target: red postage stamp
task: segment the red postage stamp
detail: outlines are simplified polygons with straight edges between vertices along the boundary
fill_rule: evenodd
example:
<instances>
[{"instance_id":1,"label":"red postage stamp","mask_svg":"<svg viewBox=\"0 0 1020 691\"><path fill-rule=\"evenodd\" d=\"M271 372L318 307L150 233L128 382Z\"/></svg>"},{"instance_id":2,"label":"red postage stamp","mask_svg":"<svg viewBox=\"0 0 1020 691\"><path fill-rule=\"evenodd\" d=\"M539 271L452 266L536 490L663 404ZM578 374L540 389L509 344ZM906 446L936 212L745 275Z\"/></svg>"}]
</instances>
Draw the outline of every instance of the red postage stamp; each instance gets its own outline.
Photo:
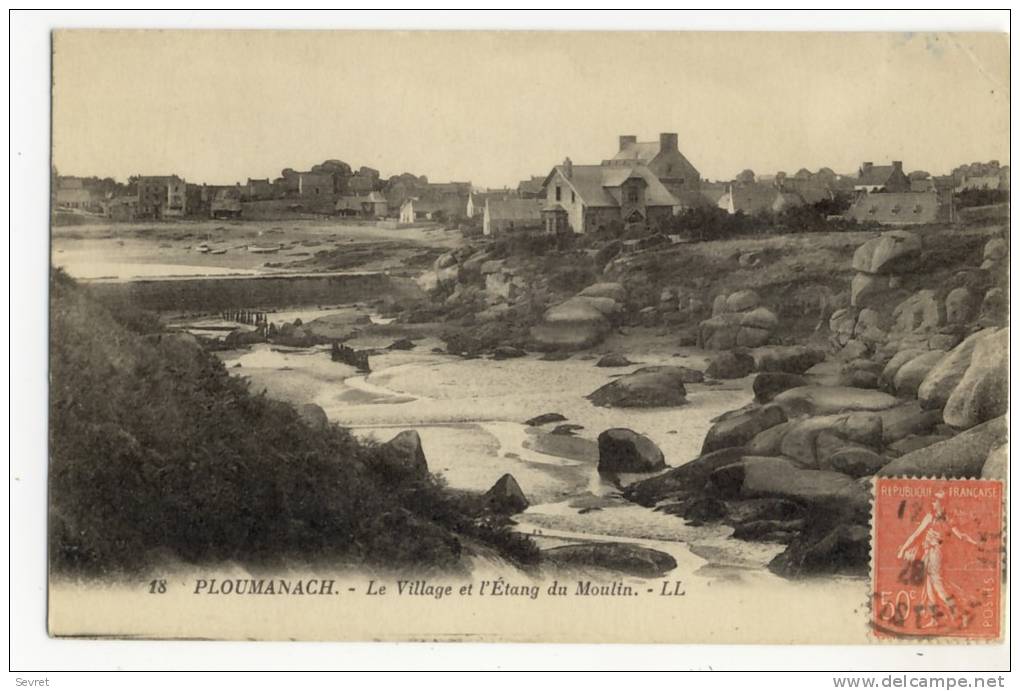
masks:
<instances>
[{"instance_id":1,"label":"red postage stamp","mask_svg":"<svg viewBox=\"0 0 1020 691\"><path fill-rule=\"evenodd\" d=\"M1001 631L1002 538L1003 484L997 480L876 478L874 490L872 554L872 628L879 638L937 638L998 639Z\"/></svg>"}]
</instances>

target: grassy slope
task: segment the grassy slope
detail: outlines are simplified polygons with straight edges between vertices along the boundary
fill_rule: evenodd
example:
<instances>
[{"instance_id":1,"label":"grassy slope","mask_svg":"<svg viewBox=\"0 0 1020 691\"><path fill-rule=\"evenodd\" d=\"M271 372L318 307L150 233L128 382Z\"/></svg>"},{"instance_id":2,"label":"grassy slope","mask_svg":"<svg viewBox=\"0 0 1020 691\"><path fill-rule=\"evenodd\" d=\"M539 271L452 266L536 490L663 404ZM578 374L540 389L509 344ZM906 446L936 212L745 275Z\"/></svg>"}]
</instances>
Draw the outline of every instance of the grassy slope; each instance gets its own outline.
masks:
<instances>
[{"instance_id":1,"label":"grassy slope","mask_svg":"<svg viewBox=\"0 0 1020 691\"><path fill-rule=\"evenodd\" d=\"M220 362L185 336L162 334L150 316L121 307L116 316L59 272L52 279L51 310L50 506L51 564L59 572L106 574L146 569L162 554L200 564L231 560L249 563L287 559L375 564L426 569L460 569L461 536L489 541L528 556L533 546L482 523L430 478L416 479L395 474L379 448L362 445L339 427L319 430L308 427L288 405L250 394L244 381L229 375Z\"/></svg>"}]
</instances>

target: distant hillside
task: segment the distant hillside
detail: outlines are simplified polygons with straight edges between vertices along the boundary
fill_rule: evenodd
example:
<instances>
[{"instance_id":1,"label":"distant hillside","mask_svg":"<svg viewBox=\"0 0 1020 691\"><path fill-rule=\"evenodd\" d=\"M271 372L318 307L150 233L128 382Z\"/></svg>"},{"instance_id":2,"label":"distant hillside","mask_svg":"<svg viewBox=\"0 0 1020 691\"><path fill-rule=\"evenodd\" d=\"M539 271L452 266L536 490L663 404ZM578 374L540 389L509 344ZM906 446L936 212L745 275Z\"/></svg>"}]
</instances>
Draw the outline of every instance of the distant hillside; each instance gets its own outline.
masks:
<instances>
[{"instance_id":1,"label":"distant hillside","mask_svg":"<svg viewBox=\"0 0 1020 691\"><path fill-rule=\"evenodd\" d=\"M51 280L50 522L51 564L55 571L99 575L139 571L167 559L204 564L230 560L248 564L281 559L358 563L445 570L461 568L462 537L508 547L527 557L534 545L463 511L464 502L440 488L430 476L395 473L391 448L363 445L337 426L310 427L290 406L250 393L244 380L230 376L222 364L187 335L163 333L152 316L119 304L116 316L60 271Z\"/></svg>"}]
</instances>

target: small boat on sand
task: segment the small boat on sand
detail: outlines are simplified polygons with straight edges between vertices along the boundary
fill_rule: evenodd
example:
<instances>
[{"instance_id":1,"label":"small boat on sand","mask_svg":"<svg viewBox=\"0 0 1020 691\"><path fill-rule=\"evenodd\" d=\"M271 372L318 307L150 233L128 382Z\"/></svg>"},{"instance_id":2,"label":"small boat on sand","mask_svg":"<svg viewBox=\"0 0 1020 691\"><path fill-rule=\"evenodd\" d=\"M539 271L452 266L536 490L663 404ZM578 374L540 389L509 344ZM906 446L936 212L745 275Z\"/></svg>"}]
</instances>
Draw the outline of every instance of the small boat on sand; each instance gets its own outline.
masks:
<instances>
[{"instance_id":1,"label":"small boat on sand","mask_svg":"<svg viewBox=\"0 0 1020 691\"><path fill-rule=\"evenodd\" d=\"M226 254L227 250L226 248L219 248L221 249L209 250L209 254L216 255L221 255Z\"/></svg>"},{"instance_id":2,"label":"small boat on sand","mask_svg":"<svg viewBox=\"0 0 1020 691\"><path fill-rule=\"evenodd\" d=\"M281 249L281 245L270 245L266 246L254 245L249 245L248 250L249 252L258 254L275 253Z\"/></svg>"}]
</instances>

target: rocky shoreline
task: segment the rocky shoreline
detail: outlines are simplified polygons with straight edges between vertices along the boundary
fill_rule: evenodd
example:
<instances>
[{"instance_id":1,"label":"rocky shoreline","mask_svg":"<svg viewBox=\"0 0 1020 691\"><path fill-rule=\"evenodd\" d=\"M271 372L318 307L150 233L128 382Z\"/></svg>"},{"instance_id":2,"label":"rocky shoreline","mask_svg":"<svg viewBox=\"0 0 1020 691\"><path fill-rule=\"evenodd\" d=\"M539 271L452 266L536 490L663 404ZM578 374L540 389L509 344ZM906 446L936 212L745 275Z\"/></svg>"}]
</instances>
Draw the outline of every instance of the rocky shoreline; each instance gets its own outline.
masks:
<instances>
[{"instance_id":1,"label":"rocky shoreline","mask_svg":"<svg viewBox=\"0 0 1020 691\"><path fill-rule=\"evenodd\" d=\"M394 335L431 324L450 354L498 360L521 357L529 350L544 353L542 359L591 358L592 366L622 371L587 397L592 405L613 409L674 408L682 419L689 384L709 386L753 376L753 402L716 418L696 459L666 458L651 439L621 425L598 434L598 470L612 477L627 474L630 484L618 483L624 499L701 524L731 525L734 539L787 545L769 566L777 574L792 577L815 574L865 574L869 560L871 478L882 475L1005 477L1008 362L1008 246L995 236L974 252L949 256L921 233L895 229L864 240L832 275L847 277L845 289L819 293L817 318L797 321L774 292L742 288L715 291L696 276L687 285L654 290L619 268L631 258L600 257L601 275L575 293L549 302L543 286L507 260L467 248L442 255L418 282L426 290L446 295L440 309L419 307L397 313ZM696 347L710 355L704 370L668 365L643 366L628 359L626 351L606 352L600 346L623 331L657 330L678 347ZM293 346L335 342L338 327L325 321L284 326L269 339ZM513 476L506 475L486 496L489 508L506 517L528 505ZM768 267L769 252L759 252L752 263L743 253L733 258L742 271ZM528 424L556 424L553 434L569 436L575 431L552 413ZM398 339L391 348L414 349L413 339ZM609 562L617 558L621 548L604 548ZM581 561L594 559L603 552L588 550ZM354 334L368 325L348 324L346 330Z\"/></svg>"},{"instance_id":2,"label":"rocky shoreline","mask_svg":"<svg viewBox=\"0 0 1020 691\"><path fill-rule=\"evenodd\" d=\"M636 309L626 282L597 282L547 309L529 329L524 346L540 351L568 353L591 349L623 322L674 325L678 345L695 345L717 353L704 372L680 367L642 367L626 373L588 396L593 405L610 407L677 407L682 417L687 383L754 376L755 402L718 418L706 436L700 456L662 472L666 462L652 441L627 428L609 429L599 435L599 472L650 474L621 489L626 499L696 522L730 524L735 539L783 543L787 548L769 564L772 572L791 577L824 573L865 574L869 563L871 479L880 475L1005 477L1009 326L1005 304L1008 248L1002 238L989 239L972 265L966 257L942 257L916 232L896 230L881 233L857 247L850 262L849 303L821 319L812 345L775 345L783 329L777 310L748 288L708 297L679 289L663 289L658 305ZM478 267L488 283L508 286L507 295L523 288L501 263L487 260ZM596 366L623 367L634 365L621 353L604 356ZM458 276L458 263L449 258L436 275Z\"/></svg>"}]
</instances>

